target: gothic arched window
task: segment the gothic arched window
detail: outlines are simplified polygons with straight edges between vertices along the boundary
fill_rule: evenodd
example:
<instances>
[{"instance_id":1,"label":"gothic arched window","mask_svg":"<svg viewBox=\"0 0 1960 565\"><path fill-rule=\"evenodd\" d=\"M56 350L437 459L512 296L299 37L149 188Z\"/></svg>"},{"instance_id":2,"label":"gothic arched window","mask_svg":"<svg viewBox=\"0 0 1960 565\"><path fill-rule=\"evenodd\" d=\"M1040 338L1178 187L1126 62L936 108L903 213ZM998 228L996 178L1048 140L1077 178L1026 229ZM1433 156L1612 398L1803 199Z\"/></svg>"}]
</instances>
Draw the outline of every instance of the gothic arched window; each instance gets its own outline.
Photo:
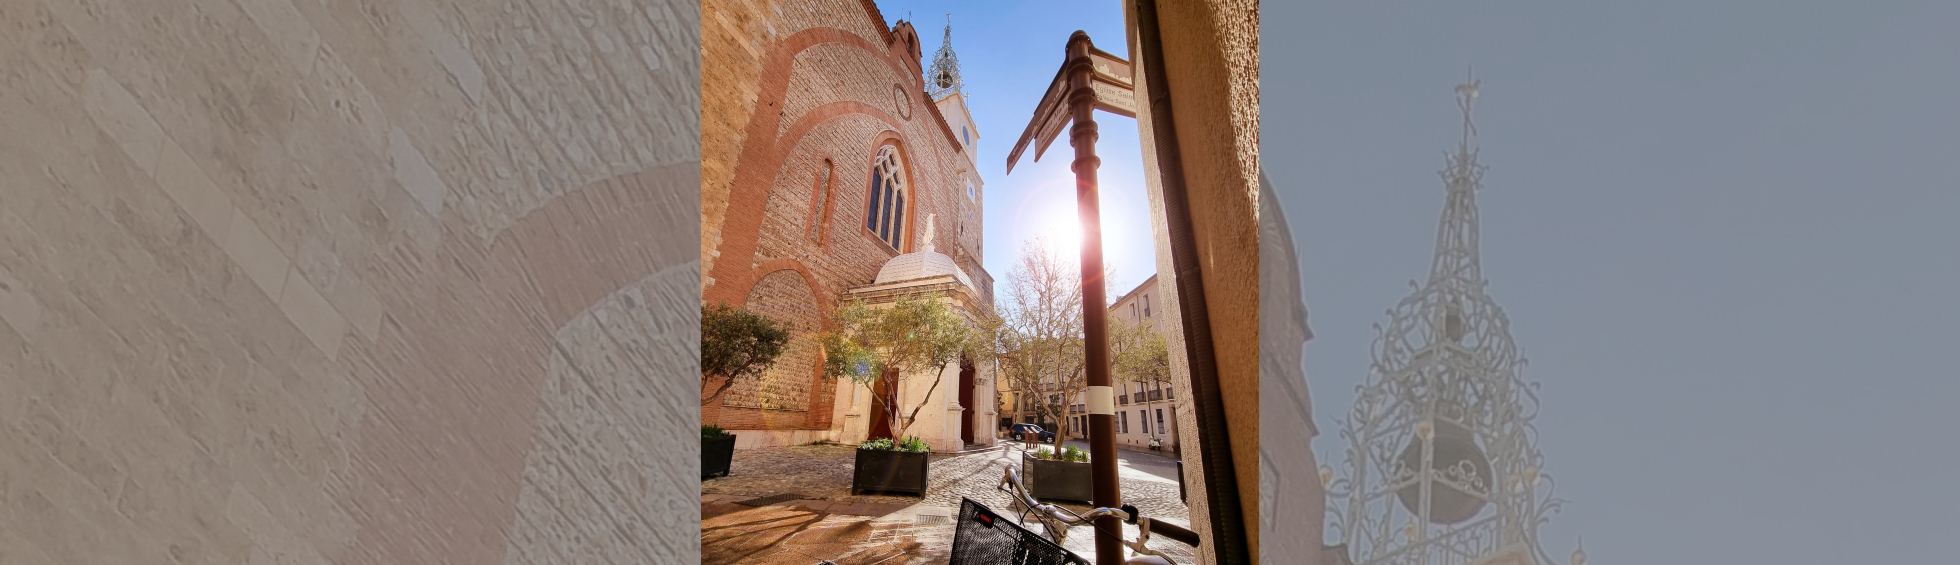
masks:
<instances>
[{"instance_id":1,"label":"gothic arched window","mask_svg":"<svg viewBox=\"0 0 1960 565\"><path fill-rule=\"evenodd\" d=\"M869 211L865 227L880 240L903 253L902 247L906 195L904 173L897 150L893 145L885 145L880 150L874 163L872 179Z\"/></svg>"}]
</instances>

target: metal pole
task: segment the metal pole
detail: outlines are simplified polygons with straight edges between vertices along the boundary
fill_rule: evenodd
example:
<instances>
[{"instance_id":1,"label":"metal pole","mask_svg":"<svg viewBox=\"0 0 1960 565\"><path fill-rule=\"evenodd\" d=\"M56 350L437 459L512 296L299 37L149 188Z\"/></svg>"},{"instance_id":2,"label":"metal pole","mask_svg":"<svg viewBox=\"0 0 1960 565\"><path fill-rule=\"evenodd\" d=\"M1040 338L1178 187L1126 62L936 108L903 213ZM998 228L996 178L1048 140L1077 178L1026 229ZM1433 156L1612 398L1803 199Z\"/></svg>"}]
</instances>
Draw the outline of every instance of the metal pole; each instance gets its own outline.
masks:
<instances>
[{"instance_id":1,"label":"metal pole","mask_svg":"<svg viewBox=\"0 0 1960 565\"><path fill-rule=\"evenodd\" d=\"M1085 31L1076 31L1067 42L1067 73L1070 84L1069 106L1073 122L1069 137L1076 154L1072 167L1077 179L1078 209L1083 230L1080 267L1083 298L1087 393L1087 412L1092 480L1092 503L1099 507L1121 507L1116 448L1114 438L1114 393L1109 372L1106 302L1102 254L1097 172L1100 162L1094 151L1099 129L1095 121L1096 99L1092 83L1094 70L1090 54L1093 45ZM1121 541L1116 532L1122 532L1120 518L1106 516L1097 520L1095 543L1098 565L1122 565L1124 559Z\"/></svg>"}]
</instances>

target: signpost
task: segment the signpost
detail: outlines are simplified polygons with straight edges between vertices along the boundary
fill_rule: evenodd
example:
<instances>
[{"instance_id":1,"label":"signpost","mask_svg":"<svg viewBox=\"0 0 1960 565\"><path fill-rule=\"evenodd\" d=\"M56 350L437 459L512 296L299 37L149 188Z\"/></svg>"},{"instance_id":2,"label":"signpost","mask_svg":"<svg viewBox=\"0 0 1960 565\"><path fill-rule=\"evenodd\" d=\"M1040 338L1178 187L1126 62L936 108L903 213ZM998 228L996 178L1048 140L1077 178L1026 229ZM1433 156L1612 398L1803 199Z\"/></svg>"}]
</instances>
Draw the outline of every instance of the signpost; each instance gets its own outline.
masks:
<instances>
[{"instance_id":1,"label":"signpost","mask_svg":"<svg viewBox=\"0 0 1960 565\"><path fill-rule=\"evenodd\" d=\"M1076 154L1072 167L1077 179L1078 211L1083 232L1080 264L1084 311L1088 425L1092 482L1092 504L1099 507L1121 507L1114 419L1115 399L1110 370L1097 173L1100 161L1094 150L1099 131L1093 115L1098 109L1134 119L1136 112L1131 63L1095 48L1086 33L1078 30L1068 38L1064 63L1035 110L1034 117L1008 157L1008 174L1031 141L1036 143L1036 161L1064 127L1073 121L1070 140ZM1124 561L1119 517L1098 518L1094 534L1098 565L1120 565Z\"/></svg>"}]
</instances>

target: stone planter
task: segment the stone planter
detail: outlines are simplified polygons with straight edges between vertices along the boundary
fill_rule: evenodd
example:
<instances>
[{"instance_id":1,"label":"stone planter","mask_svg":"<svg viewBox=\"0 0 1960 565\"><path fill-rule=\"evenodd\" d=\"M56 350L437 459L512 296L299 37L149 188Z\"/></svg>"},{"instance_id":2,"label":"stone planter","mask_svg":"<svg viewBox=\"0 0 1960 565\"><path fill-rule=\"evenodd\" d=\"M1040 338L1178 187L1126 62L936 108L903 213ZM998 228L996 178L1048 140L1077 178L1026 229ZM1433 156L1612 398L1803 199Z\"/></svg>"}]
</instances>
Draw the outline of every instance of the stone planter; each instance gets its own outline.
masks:
<instances>
[{"instance_id":1,"label":"stone planter","mask_svg":"<svg viewBox=\"0 0 1960 565\"><path fill-rule=\"evenodd\" d=\"M703 437L701 450L703 465L702 477L705 479L717 475L727 476L729 474L736 441L736 435L728 434L719 437L711 438Z\"/></svg>"},{"instance_id":2,"label":"stone planter","mask_svg":"<svg viewBox=\"0 0 1960 565\"><path fill-rule=\"evenodd\" d=\"M1030 483L1029 488L1030 495L1039 500L1056 500L1089 503L1092 498L1092 472L1090 463L1051 460L1024 455L1024 469Z\"/></svg>"},{"instance_id":3,"label":"stone planter","mask_svg":"<svg viewBox=\"0 0 1960 565\"><path fill-rule=\"evenodd\" d=\"M852 494L868 492L916 494L921 497L926 493L928 483L929 453L858 449L856 453Z\"/></svg>"}]
</instances>

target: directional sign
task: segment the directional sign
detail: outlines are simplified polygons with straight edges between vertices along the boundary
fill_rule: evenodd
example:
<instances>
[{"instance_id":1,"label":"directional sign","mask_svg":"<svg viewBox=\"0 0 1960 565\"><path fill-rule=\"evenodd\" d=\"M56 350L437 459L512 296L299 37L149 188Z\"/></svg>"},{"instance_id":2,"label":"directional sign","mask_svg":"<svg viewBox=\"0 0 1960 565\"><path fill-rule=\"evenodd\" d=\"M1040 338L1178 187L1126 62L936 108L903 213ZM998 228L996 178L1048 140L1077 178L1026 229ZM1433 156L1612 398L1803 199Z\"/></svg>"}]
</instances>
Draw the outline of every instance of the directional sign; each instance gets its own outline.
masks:
<instances>
[{"instance_id":1,"label":"directional sign","mask_svg":"<svg viewBox=\"0 0 1960 565\"><path fill-rule=\"evenodd\" d=\"M1033 118L1009 155L1006 173L1010 175L1014 166L1031 141L1038 139L1035 160L1039 160L1042 154L1070 119L1066 102L1067 84L1067 68L1065 64L1057 73L1034 112Z\"/></svg>"},{"instance_id":2,"label":"directional sign","mask_svg":"<svg viewBox=\"0 0 1960 565\"><path fill-rule=\"evenodd\" d=\"M1132 118L1136 116L1133 71L1130 63L1098 49L1091 49L1090 56L1094 72L1094 89L1097 101L1097 109Z\"/></svg>"},{"instance_id":3,"label":"directional sign","mask_svg":"<svg viewBox=\"0 0 1960 565\"><path fill-rule=\"evenodd\" d=\"M1067 78L1070 61L1063 64L1041 99L1026 130L1009 154L1006 172L1010 173L1030 142L1034 142L1036 151L1034 160L1039 161L1045 150L1071 121L1068 99L1073 92ZM1131 118L1136 116L1133 70L1129 62L1101 50L1090 48L1089 63L1094 71L1090 89L1094 94L1096 109Z\"/></svg>"}]
</instances>

